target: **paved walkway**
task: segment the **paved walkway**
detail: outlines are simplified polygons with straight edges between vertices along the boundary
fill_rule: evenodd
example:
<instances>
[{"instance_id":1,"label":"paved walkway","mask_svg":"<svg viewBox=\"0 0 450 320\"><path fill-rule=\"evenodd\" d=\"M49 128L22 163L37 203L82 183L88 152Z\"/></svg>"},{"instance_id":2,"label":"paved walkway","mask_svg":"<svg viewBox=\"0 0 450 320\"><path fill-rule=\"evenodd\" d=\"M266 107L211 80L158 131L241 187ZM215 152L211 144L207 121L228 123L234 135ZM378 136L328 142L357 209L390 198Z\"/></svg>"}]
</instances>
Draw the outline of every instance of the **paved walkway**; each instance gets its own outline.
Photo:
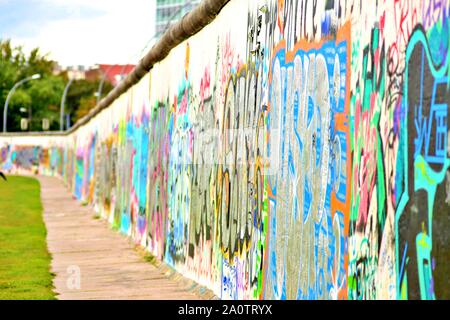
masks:
<instances>
[{"instance_id":1,"label":"paved walkway","mask_svg":"<svg viewBox=\"0 0 450 320\"><path fill-rule=\"evenodd\" d=\"M41 187L41 195L44 212L44 219L47 229L48 249L52 256L51 271L55 273L54 284L58 299L199 299L193 292L186 291L178 281L172 280L164 275L161 270L145 260L126 237L110 229L104 220L95 219L92 209L83 206L77 201L73 199L61 181L56 178L39 176ZM77 280L76 275L79 269L79 290L77 286Z\"/></svg>"}]
</instances>

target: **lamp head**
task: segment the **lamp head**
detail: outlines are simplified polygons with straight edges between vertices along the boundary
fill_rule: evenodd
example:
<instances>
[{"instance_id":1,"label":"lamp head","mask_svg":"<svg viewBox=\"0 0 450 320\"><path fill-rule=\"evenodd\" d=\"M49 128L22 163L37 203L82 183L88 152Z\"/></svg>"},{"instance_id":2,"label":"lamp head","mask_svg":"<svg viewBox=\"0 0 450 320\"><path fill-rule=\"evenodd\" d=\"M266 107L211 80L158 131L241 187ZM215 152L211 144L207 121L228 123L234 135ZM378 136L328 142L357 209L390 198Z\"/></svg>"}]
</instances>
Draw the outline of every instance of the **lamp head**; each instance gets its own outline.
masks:
<instances>
[{"instance_id":1,"label":"lamp head","mask_svg":"<svg viewBox=\"0 0 450 320\"><path fill-rule=\"evenodd\" d=\"M30 78L34 79L38 79L42 76L39 74L35 74Z\"/></svg>"}]
</instances>

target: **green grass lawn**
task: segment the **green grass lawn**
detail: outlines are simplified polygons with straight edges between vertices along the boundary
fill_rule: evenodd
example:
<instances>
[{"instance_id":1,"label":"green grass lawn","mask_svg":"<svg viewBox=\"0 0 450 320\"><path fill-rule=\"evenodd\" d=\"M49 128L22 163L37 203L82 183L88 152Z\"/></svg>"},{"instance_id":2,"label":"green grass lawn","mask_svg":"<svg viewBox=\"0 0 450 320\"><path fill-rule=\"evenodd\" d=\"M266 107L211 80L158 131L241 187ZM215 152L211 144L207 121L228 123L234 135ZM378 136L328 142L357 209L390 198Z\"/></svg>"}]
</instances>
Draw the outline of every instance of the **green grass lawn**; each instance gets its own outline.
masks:
<instances>
[{"instance_id":1,"label":"green grass lawn","mask_svg":"<svg viewBox=\"0 0 450 320\"><path fill-rule=\"evenodd\" d=\"M39 182L34 178L15 176L7 176L8 181L0 180L0 300L9 299L55 299L52 284L52 275L50 271L50 265L51 257L47 250L46 237L46 229L43 221Z\"/></svg>"}]
</instances>

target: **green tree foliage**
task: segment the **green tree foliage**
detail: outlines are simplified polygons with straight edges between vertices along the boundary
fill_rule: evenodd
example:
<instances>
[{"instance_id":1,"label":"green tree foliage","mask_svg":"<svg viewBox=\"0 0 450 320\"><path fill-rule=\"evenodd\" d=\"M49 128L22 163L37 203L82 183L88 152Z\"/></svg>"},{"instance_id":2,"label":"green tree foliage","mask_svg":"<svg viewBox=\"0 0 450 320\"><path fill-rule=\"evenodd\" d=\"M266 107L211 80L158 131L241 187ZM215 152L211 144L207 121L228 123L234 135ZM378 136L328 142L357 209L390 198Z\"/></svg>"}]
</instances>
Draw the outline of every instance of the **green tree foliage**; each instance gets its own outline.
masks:
<instances>
[{"instance_id":1,"label":"green tree foliage","mask_svg":"<svg viewBox=\"0 0 450 320\"><path fill-rule=\"evenodd\" d=\"M21 118L31 119L27 130L36 131L42 130L42 118L48 118L50 123L50 130L59 130L60 112L60 104L64 89L68 81L67 73L63 72L56 75L52 73L56 62L49 59L47 54L42 54L38 48L31 50L27 56L24 52L21 46L12 47L10 40L0 40L0 106L1 110L0 125L3 126L3 108L8 94L12 87L20 80L35 74L41 74L40 79L27 82L20 86L11 98L8 109L7 130L10 132L21 131L20 124ZM96 105L95 93L98 91L99 81L75 80L70 87L66 100L65 113L70 115L72 124L87 113ZM107 81L103 85L102 95L103 97L114 87Z\"/></svg>"},{"instance_id":2,"label":"green tree foliage","mask_svg":"<svg viewBox=\"0 0 450 320\"><path fill-rule=\"evenodd\" d=\"M31 113L32 111L31 124L31 131L37 131L42 129L42 119L45 118L49 119L50 125L50 130L59 130L60 104L65 85L65 80L61 77L51 75L45 77L41 80L31 82L28 92L31 98L32 104Z\"/></svg>"},{"instance_id":3,"label":"green tree foliage","mask_svg":"<svg viewBox=\"0 0 450 320\"><path fill-rule=\"evenodd\" d=\"M84 97L80 99L80 103L78 108L75 113L75 119L78 120L87 115L90 110L95 107L97 99L95 98L97 97Z\"/></svg>"},{"instance_id":4,"label":"green tree foliage","mask_svg":"<svg viewBox=\"0 0 450 320\"><path fill-rule=\"evenodd\" d=\"M56 76L52 74L53 69L55 62L49 59L47 55L41 54L38 48L32 49L28 55L24 54L22 46L12 47L10 40L0 41L0 105L3 109L7 96L14 84L21 80L34 74L41 74L41 79L28 82L25 83L16 90L9 103L8 112L7 127L8 131L20 131L20 118L33 119L28 130L42 130L42 117L48 117L53 126L59 127L58 106L64 87L64 78L60 76ZM1 124L3 125L3 113L2 111Z\"/></svg>"},{"instance_id":5,"label":"green tree foliage","mask_svg":"<svg viewBox=\"0 0 450 320\"><path fill-rule=\"evenodd\" d=\"M97 93L100 81L99 80L93 81L89 81L82 79L73 81L67 94L66 101L66 107L67 112L71 114L71 122L74 123L86 114L96 105L96 99L95 94ZM105 81L103 86L102 93L103 98L113 87L111 83Z\"/></svg>"}]
</instances>

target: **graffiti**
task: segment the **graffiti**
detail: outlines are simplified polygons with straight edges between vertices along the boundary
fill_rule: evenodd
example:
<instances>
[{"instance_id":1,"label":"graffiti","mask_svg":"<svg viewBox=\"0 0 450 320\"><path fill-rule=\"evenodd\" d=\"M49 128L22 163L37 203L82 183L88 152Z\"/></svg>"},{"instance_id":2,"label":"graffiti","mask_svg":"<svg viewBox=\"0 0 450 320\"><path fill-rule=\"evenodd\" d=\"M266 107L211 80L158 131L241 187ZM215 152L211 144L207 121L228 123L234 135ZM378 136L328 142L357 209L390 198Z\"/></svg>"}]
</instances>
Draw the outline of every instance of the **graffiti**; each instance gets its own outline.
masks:
<instances>
[{"instance_id":1,"label":"graffiti","mask_svg":"<svg viewBox=\"0 0 450 320\"><path fill-rule=\"evenodd\" d=\"M185 262L188 228L189 211L191 198L191 188L190 181L192 157L192 122L190 121L188 109L191 107L189 94L191 89L188 80L184 78L180 89L173 105L173 112L169 121L168 128L170 139L168 185L168 192L169 196L168 203L168 223L166 231L166 237L165 260L171 265L182 264ZM189 50L186 50L186 62L189 58ZM185 76L188 76L188 69Z\"/></svg>"},{"instance_id":2,"label":"graffiti","mask_svg":"<svg viewBox=\"0 0 450 320\"><path fill-rule=\"evenodd\" d=\"M216 170L213 166L212 158L215 151L212 137L206 137L202 140L195 138L209 131L215 125L213 107L211 94L210 73L208 67L205 71L200 84L200 94L196 119L194 119L193 125L192 166L191 164L192 174L190 179L191 191L191 195L189 225L188 237L187 266L196 273L197 277L211 280L212 256L213 250L212 246L213 230L216 215L214 205L215 198L212 193L211 183L214 183Z\"/></svg>"},{"instance_id":3,"label":"graffiti","mask_svg":"<svg viewBox=\"0 0 450 320\"><path fill-rule=\"evenodd\" d=\"M335 0L271 0L243 1L231 0L209 25L172 50L136 84L93 118L70 134L37 136L0 135L0 166L4 172L52 175L60 177L78 200L90 206L116 229L184 275L206 286L222 299L449 299L449 293L450 134L448 116L450 109L450 22L450 0L403 0L385 1Z\"/></svg>"},{"instance_id":4,"label":"graffiti","mask_svg":"<svg viewBox=\"0 0 450 320\"><path fill-rule=\"evenodd\" d=\"M450 96L448 70L448 56L440 64L435 64L428 41L423 30L419 26L412 35L406 55L408 63L405 73L405 91L403 127L400 153L404 153L401 164L402 168L398 175L399 185L398 195L400 200L396 213L397 268L399 273L397 298L408 299L436 299L436 293L448 292L448 288L435 284L434 275L442 277L441 273L448 271L445 263L435 256L437 250L445 257L448 250L447 238L439 235L449 228L447 215L450 208L445 201L445 184L443 183L450 165L448 149L448 118ZM421 88L416 90L411 88Z\"/></svg>"},{"instance_id":5,"label":"graffiti","mask_svg":"<svg viewBox=\"0 0 450 320\"><path fill-rule=\"evenodd\" d=\"M349 30L344 28L335 42L331 41L315 45L299 43L294 52L286 52L282 43L273 60L271 76L269 127L270 135L275 131L281 132L274 138L270 139L269 152L279 159L277 174L269 176L270 220L270 237L267 298L310 299L320 298L327 299L344 295L346 280L344 263L346 258L344 240L346 232L344 228L349 197L347 193L349 182L349 129L347 124L349 98L347 88L350 75L348 59L349 43L345 40Z\"/></svg>"},{"instance_id":6,"label":"graffiti","mask_svg":"<svg viewBox=\"0 0 450 320\"><path fill-rule=\"evenodd\" d=\"M168 166L169 138L167 128L167 106L164 104L157 103L151 113L150 118L149 151L148 152L150 157L148 161L149 175L149 183L147 211L149 215L148 222L148 242L150 251L161 260L164 254L165 242L166 222L168 210L168 206L167 202L168 196L167 192L168 178Z\"/></svg>"},{"instance_id":7,"label":"graffiti","mask_svg":"<svg viewBox=\"0 0 450 320\"><path fill-rule=\"evenodd\" d=\"M350 263L348 272L349 276L349 296L356 299L376 298L376 276L374 272L377 268L383 230L386 222L386 188L384 179L383 146L380 126L382 109L386 99L386 66L385 45L380 36L380 28L376 25L372 30L370 44L364 48L361 63L361 70L358 76L356 88L352 95L352 111L354 116L353 171L353 191L352 206L350 218L350 236L349 247Z\"/></svg>"},{"instance_id":8,"label":"graffiti","mask_svg":"<svg viewBox=\"0 0 450 320\"><path fill-rule=\"evenodd\" d=\"M447 22L450 15L450 4L448 1L442 0L440 1L424 1L422 10L423 14L423 25L426 30L433 27L438 24L442 22Z\"/></svg>"}]
</instances>

